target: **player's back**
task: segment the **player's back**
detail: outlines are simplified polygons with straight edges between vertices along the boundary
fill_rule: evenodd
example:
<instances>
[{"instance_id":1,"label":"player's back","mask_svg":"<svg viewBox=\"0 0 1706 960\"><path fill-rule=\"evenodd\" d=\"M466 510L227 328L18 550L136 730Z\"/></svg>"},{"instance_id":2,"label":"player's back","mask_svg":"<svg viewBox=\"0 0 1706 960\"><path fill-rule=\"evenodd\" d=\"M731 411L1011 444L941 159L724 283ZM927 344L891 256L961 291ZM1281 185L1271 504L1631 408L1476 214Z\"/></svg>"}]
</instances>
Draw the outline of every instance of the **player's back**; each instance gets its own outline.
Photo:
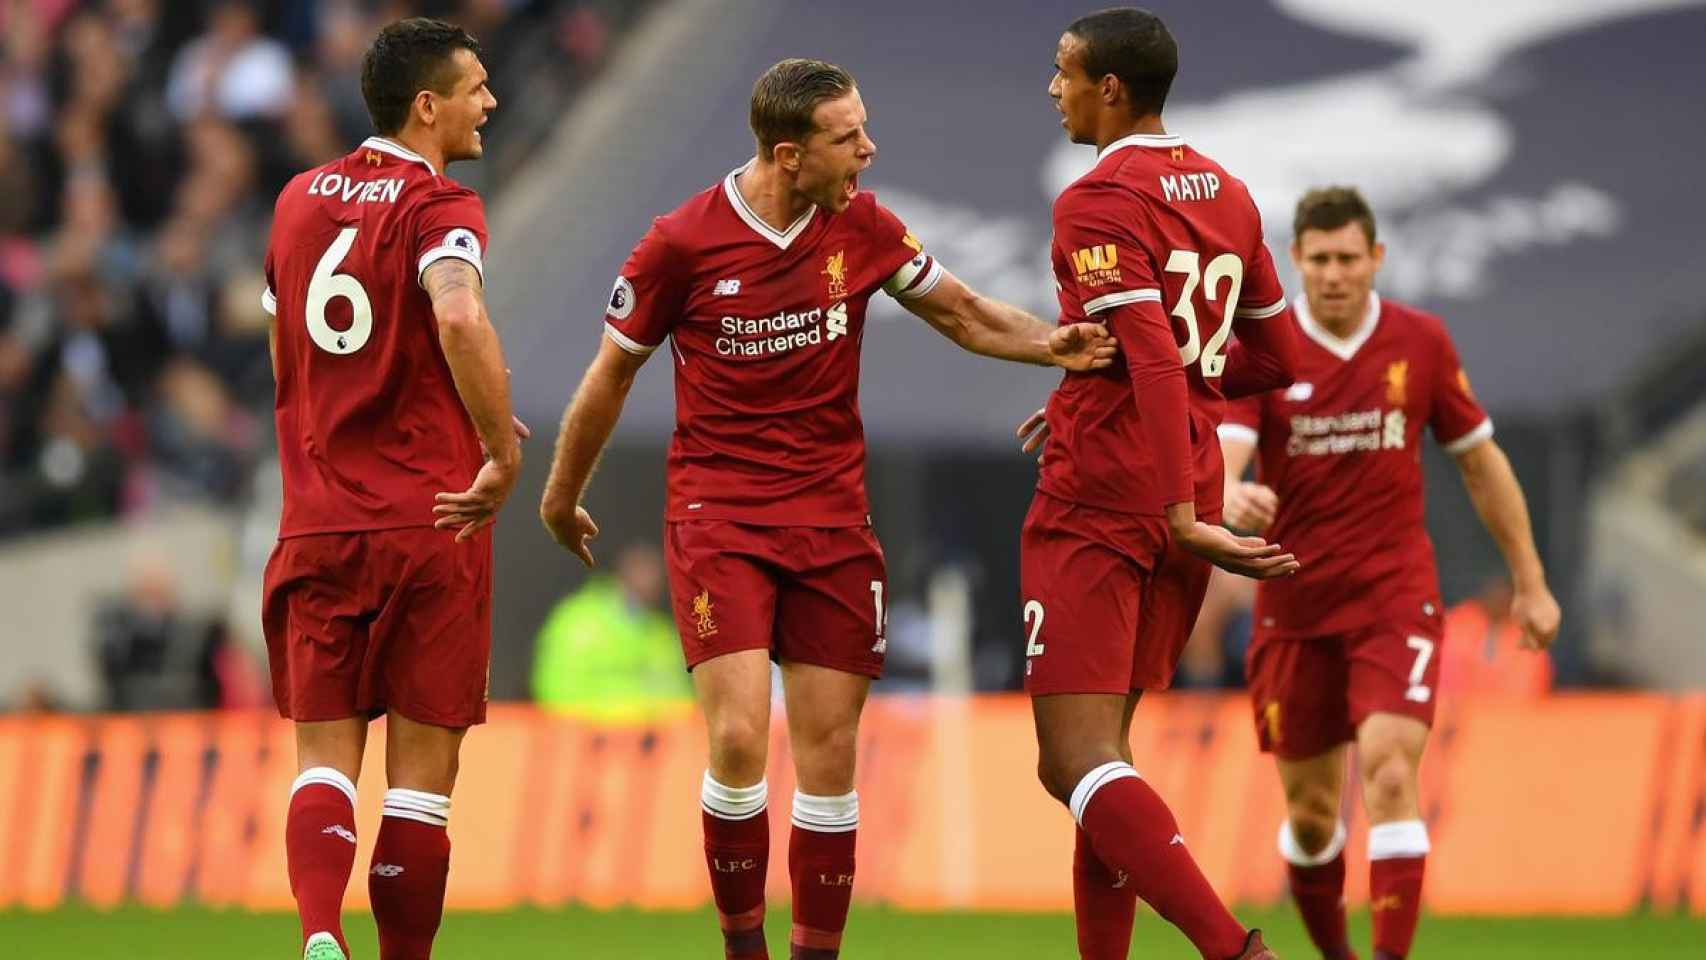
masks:
<instances>
[{"instance_id":1,"label":"player's back","mask_svg":"<svg viewBox=\"0 0 1706 960\"><path fill-rule=\"evenodd\" d=\"M276 423L285 496L279 536L431 525L434 493L464 489L482 460L477 434L458 396L439 345L431 302L419 283L430 264L452 256L480 268L485 235L483 212L474 193L441 176L421 157L390 141L372 137L353 153L293 178L278 197L268 248L266 306L275 316Z\"/></svg>"},{"instance_id":2,"label":"player's back","mask_svg":"<svg viewBox=\"0 0 1706 960\"><path fill-rule=\"evenodd\" d=\"M1055 203L1055 271L1062 294L1062 323L1099 319L1104 311L1127 304L1157 301L1168 316L1187 376L1196 507L1200 516L1217 516L1222 496L1222 463L1215 431L1225 409L1219 386L1234 318L1263 318L1282 312L1287 304L1263 239L1259 215L1243 184L1175 135L1132 135L1105 147L1094 168L1066 189ZM1132 447L1142 442L1136 424L1144 414L1133 407L1123 368L1097 375L1067 375L1053 401L1064 414L1050 419L1056 450L1052 456L1045 451L1042 489L1062 498L1130 512L1159 513L1154 473L1165 467Z\"/></svg>"},{"instance_id":3,"label":"player's back","mask_svg":"<svg viewBox=\"0 0 1706 960\"><path fill-rule=\"evenodd\" d=\"M1284 296L1264 241L1260 217L1245 185L1216 162L1176 137L1136 137L1137 146L1106 155L1092 175L1131 192L1139 199L1139 235L1148 239L1147 247L1162 293L1162 305L1172 320L1190 387L1193 409L1219 423L1223 400L1220 388L1234 317L1268 317L1286 308Z\"/></svg>"}]
</instances>

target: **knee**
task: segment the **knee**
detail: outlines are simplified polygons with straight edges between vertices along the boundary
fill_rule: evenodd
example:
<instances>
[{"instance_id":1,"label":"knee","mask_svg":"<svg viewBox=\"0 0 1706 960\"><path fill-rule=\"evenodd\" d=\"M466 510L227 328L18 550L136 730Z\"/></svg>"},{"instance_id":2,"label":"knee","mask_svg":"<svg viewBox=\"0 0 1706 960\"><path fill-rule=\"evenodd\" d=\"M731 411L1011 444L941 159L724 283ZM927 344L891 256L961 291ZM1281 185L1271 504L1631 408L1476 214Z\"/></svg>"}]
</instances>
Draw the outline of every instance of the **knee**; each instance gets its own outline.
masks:
<instances>
[{"instance_id":1,"label":"knee","mask_svg":"<svg viewBox=\"0 0 1706 960\"><path fill-rule=\"evenodd\" d=\"M726 711L708 724L713 777L725 782L743 784L763 776L767 760L768 724L765 719L736 711Z\"/></svg>"},{"instance_id":2,"label":"knee","mask_svg":"<svg viewBox=\"0 0 1706 960\"><path fill-rule=\"evenodd\" d=\"M1413 813L1415 789L1414 774L1410 765L1398 750L1377 753L1366 760L1367 766L1364 775L1364 801L1372 820L1378 822L1405 817Z\"/></svg>"},{"instance_id":3,"label":"knee","mask_svg":"<svg viewBox=\"0 0 1706 960\"><path fill-rule=\"evenodd\" d=\"M1092 770L1108 762L1120 760L1116 755L1098 758L1087 757L1075 752L1056 752L1044 751L1039 758L1038 769L1038 778L1045 790L1055 799L1064 804L1070 804L1072 795L1085 776Z\"/></svg>"},{"instance_id":4,"label":"knee","mask_svg":"<svg viewBox=\"0 0 1706 960\"><path fill-rule=\"evenodd\" d=\"M1338 826L1338 798L1335 791L1320 788L1300 791L1287 797L1288 818L1292 835L1303 852L1313 857L1326 849L1333 839Z\"/></svg>"},{"instance_id":5,"label":"knee","mask_svg":"<svg viewBox=\"0 0 1706 960\"><path fill-rule=\"evenodd\" d=\"M856 764L858 727L855 721L810 731L800 736L791 744L795 758L797 777L800 789L814 795L838 795L853 789Z\"/></svg>"}]
</instances>

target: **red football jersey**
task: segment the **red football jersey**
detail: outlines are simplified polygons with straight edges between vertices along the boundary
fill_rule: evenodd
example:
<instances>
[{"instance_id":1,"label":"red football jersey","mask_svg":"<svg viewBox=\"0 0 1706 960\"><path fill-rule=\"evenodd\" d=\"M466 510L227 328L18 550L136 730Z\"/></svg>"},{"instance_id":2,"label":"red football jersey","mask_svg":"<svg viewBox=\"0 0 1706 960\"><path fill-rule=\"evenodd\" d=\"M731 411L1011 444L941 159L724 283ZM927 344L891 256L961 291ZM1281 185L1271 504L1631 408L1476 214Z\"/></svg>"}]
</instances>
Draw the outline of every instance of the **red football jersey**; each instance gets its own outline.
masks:
<instances>
[{"instance_id":1,"label":"red football jersey","mask_svg":"<svg viewBox=\"0 0 1706 960\"><path fill-rule=\"evenodd\" d=\"M1188 382L1192 466L1170 463L1144 441L1142 417L1155 413L1139 410L1127 364L1154 361L1132 330L1111 330L1121 342L1122 361L1102 371L1066 374L1047 405L1051 438L1044 455L1038 489L1053 496L1109 510L1155 515L1194 492L1198 516L1217 515L1222 505L1221 459L1214 433L1225 407L1218 385L1234 320L1271 318L1286 309L1284 294L1263 239L1260 216L1243 183L1174 135L1132 135L1107 146L1091 171L1068 187L1055 202L1051 255L1063 325L1100 319L1115 307L1135 305L1169 324Z\"/></svg>"},{"instance_id":2,"label":"red football jersey","mask_svg":"<svg viewBox=\"0 0 1706 960\"><path fill-rule=\"evenodd\" d=\"M1296 554L1303 568L1295 576L1261 583L1255 614L1260 633L1278 636L1324 635L1356 630L1400 611L1440 602L1433 548L1425 530L1420 440L1425 425L1449 453L1461 453L1493 435L1492 423L1475 398L1444 323L1431 315L1371 294L1368 317L1353 338L1340 340L1313 320L1302 297L1292 306L1302 335L1296 379L1291 387L1230 403L1221 435L1257 443L1257 478L1276 491L1280 505L1268 538Z\"/></svg>"},{"instance_id":3,"label":"red football jersey","mask_svg":"<svg viewBox=\"0 0 1706 960\"><path fill-rule=\"evenodd\" d=\"M456 391L439 343L431 302L418 281L428 266L444 258L459 258L480 269L487 236L482 204L475 193L436 173L424 158L391 141L374 137L351 154L293 178L277 199L266 259L263 304L276 318L277 357L275 414L284 491L280 536L432 525L434 494L466 489L483 461L479 439Z\"/></svg>"},{"instance_id":4,"label":"red football jersey","mask_svg":"<svg viewBox=\"0 0 1706 960\"><path fill-rule=\"evenodd\" d=\"M857 398L862 338L868 301L881 288L904 300L925 295L938 283L942 270L895 216L864 191L839 215L812 207L785 231L776 231L750 209L735 183L744 166L655 222L623 266L606 312L606 335L628 352L645 355L671 339L678 420L668 458L666 519L715 518L759 525L852 526L869 522L864 479L865 445Z\"/></svg>"}]
</instances>

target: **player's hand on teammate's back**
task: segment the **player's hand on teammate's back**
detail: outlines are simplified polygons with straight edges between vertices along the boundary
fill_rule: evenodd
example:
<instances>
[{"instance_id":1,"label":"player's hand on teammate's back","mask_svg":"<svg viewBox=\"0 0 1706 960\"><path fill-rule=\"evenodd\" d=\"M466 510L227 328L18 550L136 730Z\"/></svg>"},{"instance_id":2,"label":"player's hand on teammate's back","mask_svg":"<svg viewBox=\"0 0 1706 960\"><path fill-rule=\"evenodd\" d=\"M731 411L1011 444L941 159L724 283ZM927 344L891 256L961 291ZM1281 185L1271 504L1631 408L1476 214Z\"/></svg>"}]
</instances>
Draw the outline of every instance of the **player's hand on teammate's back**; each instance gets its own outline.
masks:
<instances>
[{"instance_id":1,"label":"player's hand on teammate's back","mask_svg":"<svg viewBox=\"0 0 1706 960\"><path fill-rule=\"evenodd\" d=\"M1022 452L1028 454L1035 453L1040 463L1043 447L1049 435L1049 428L1046 418L1046 408L1040 408L1023 422L1016 430L1016 434L1022 441Z\"/></svg>"},{"instance_id":2,"label":"player's hand on teammate's back","mask_svg":"<svg viewBox=\"0 0 1706 960\"><path fill-rule=\"evenodd\" d=\"M433 511L436 517L434 526L439 529L457 529L456 541L460 542L469 539L480 529L493 523L499 510L510 495L519 477L519 462L505 464L488 458L482 466L469 488L461 493L442 492L436 495Z\"/></svg>"},{"instance_id":3,"label":"player's hand on teammate's back","mask_svg":"<svg viewBox=\"0 0 1706 960\"><path fill-rule=\"evenodd\" d=\"M1548 588L1542 585L1528 589L1517 589L1513 594L1510 607L1510 618L1518 625L1522 632L1520 643L1523 648L1543 651L1549 648L1555 638L1561 622L1561 614L1559 606Z\"/></svg>"},{"instance_id":4,"label":"player's hand on teammate's back","mask_svg":"<svg viewBox=\"0 0 1706 960\"><path fill-rule=\"evenodd\" d=\"M1071 371L1082 371L1105 368L1111 365L1117 352L1117 343L1104 325L1097 323L1076 323L1055 328L1049 336L1049 349L1056 365Z\"/></svg>"},{"instance_id":5,"label":"player's hand on teammate's back","mask_svg":"<svg viewBox=\"0 0 1706 960\"><path fill-rule=\"evenodd\" d=\"M1195 521L1182 532L1175 531L1174 536L1186 550L1232 573L1258 580L1274 579L1292 575L1301 568L1294 555L1283 552L1281 545L1269 543L1258 537L1241 537L1218 525Z\"/></svg>"},{"instance_id":6,"label":"player's hand on teammate's back","mask_svg":"<svg viewBox=\"0 0 1706 960\"><path fill-rule=\"evenodd\" d=\"M1247 482L1238 482L1227 488L1224 501L1223 518L1226 527L1236 530L1258 533L1265 531L1274 521L1278 505L1277 494L1270 488L1262 484Z\"/></svg>"},{"instance_id":7,"label":"player's hand on teammate's back","mask_svg":"<svg viewBox=\"0 0 1706 960\"><path fill-rule=\"evenodd\" d=\"M577 504L570 515L546 504L541 506L541 519L558 544L571 551L589 568L595 567L596 563L588 543L598 536L599 528L585 508Z\"/></svg>"}]
</instances>

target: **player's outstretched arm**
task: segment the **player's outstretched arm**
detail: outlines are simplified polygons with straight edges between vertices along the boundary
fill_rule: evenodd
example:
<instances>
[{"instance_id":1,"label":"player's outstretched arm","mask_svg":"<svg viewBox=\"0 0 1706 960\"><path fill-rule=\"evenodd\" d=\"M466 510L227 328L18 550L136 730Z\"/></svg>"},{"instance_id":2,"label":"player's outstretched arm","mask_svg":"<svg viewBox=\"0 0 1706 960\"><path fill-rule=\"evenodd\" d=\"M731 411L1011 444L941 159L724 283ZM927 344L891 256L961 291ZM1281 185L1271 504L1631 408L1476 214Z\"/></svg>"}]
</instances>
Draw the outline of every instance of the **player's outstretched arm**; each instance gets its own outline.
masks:
<instances>
[{"instance_id":1,"label":"player's outstretched arm","mask_svg":"<svg viewBox=\"0 0 1706 960\"><path fill-rule=\"evenodd\" d=\"M1455 459L1474 507L1504 556L1514 588L1510 614L1522 631L1522 645L1532 649L1545 649L1553 642L1560 624L1561 610L1549 589L1534 540L1525 497L1506 455L1491 437L1457 454Z\"/></svg>"},{"instance_id":2,"label":"player's outstretched arm","mask_svg":"<svg viewBox=\"0 0 1706 960\"><path fill-rule=\"evenodd\" d=\"M1111 366L1117 348L1104 325L1086 322L1062 327L1053 326L1012 305L980 295L945 270L940 280L925 296L900 300L901 304L940 333L968 351L995 358L1080 371Z\"/></svg>"},{"instance_id":3,"label":"player's outstretched arm","mask_svg":"<svg viewBox=\"0 0 1706 960\"><path fill-rule=\"evenodd\" d=\"M1224 465L1223 523L1229 529L1260 533L1273 523L1277 509L1278 501L1274 490L1264 485L1243 480L1244 474L1255 450L1255 445L1244 439L1235 439L1223 433L1219 436Z\"/></svg>"},{"instance_id":4,"label":"player's outstretched arm","mask_svg":"<svg viewBox=\"0 0 1706 960\"><path fill-rule=\"evenodd\" d=\"M421 283L431 299L440 343L459 396L489 457L466 492L441 492L435 499L435 527L458 530L457 540L464 540L492 522L519 477L521 458L518 421L513 417L506 369L497 333L488 320L478 269L459 258L445 258L427 267Z\"/></svg>"},{"instance_id":5,"label":"player's outstretched arm","mask_svg":"<svg viewBox=\"0 0 1706 960\"><path fill-rule=\"evenodd\" d=\"M556 541L591 567L596 563L587 542L597 536L598 528L579 501L620 414L633 381L648 355L630 353L607 336L565 411L540 509L541 520Z\"/></svg>"}]
</instances>

